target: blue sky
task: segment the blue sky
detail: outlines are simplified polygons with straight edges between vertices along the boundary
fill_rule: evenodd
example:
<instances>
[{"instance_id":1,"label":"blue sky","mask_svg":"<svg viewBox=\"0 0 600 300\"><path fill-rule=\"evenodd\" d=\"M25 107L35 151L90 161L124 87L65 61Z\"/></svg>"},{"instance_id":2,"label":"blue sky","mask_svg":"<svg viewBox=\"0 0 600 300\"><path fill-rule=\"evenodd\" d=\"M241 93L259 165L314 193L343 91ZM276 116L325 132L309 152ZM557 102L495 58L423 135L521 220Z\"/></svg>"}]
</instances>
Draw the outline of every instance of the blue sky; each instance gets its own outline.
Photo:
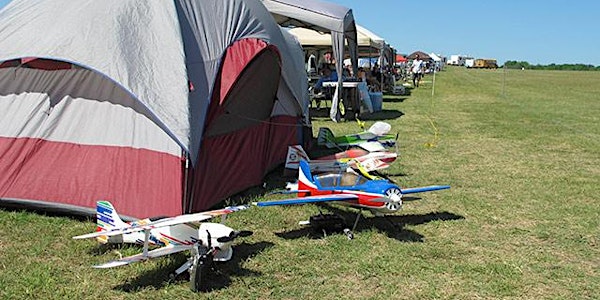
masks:
<instances>
[{"instance_id":1,"label":"blue sky","mask_svg":"<svg viewBox=\"0 0 600 300\"><path fill-rule=\"evenodd\" d=\"M381 36L401 53L409 53L418 50L446 55L461 54L484 58L496 58L501 64L508 60L526 61L532 64L569 63L582 63L600 66L600 1L594 0L567 1L563 0L460 0L454 1L434 0L410 2L399 0L326 0L351 8L357 23ZM11 0L0 0L1 8Z\"/></svg>"},{"instance_id":2,"label":"blue sky","mask_svg":"<svg viewBox=\"0 0 600 300\"><path fill-rule=\"evenodd\" d=\"M501 63L510 60L526 61L532 64L569 63L581 63L600 66L600 0L578 0L574 1L554 0L462 0L452 1L434 0L409 2L400 0L327 0L353 9L356 22L382 37L401 53L410 53L417 50L439 53L448 56L455 54L464 54L482 58L495 58Z\"/></svg>"}]
</instances>

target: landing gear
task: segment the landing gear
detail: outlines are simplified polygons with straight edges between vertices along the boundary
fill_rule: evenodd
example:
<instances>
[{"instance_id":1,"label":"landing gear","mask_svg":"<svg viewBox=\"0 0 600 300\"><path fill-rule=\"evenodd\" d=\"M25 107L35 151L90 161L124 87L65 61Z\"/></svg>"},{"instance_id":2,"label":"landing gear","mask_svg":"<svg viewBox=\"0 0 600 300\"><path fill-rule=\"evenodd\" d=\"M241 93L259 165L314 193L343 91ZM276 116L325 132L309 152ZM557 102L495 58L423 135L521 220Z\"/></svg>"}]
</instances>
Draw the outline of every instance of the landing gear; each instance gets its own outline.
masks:
<instances>
[{"instance_id":1,"label":"landing gear","mask_svg":"<svg viewBox=\"0 0 600 300\"><path fill-rule=\"evenodd\" d=\"M340 215L334 214L325 214L321 213L310 217L308 222L302 222L305 224L312 226L316 230L322 232L324 236L327 236L327 233L336 232L341 232L345 234L349 240L352 240L354 237L353 231L347 226L345 221Z\"/></svg>"},{"instance_id":2,"label":"landing gear","mask_svg":"<svg viewBox=\"0 0 600 300\"><path fill-rule=\"evenodd\" d=\"M191 265L188 270L190 273L190 287L192 291L197 292L201 291L206 290L206 281L208 277L208 273L210 269L213 262L213 253L209 250L202 246L198 245L193 248L192 249Z\"/></svg>"}]
</instances>

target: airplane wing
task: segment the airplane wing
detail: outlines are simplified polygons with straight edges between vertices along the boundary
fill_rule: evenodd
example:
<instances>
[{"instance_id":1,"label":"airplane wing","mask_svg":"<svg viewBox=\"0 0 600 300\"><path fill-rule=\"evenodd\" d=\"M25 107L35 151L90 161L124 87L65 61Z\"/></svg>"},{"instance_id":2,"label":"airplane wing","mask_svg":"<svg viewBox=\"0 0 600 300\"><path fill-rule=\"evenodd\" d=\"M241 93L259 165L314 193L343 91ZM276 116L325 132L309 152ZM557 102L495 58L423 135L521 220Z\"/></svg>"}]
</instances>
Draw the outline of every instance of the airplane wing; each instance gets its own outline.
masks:
<instances>
[{"instance_id":1,"label":"airplane wing","mask_svg":"<svg viewBox=\"0 0 600 300\"><path fill-rule=\"evenodd\" d=\"M358 195L346 194L335 194L331 195L309 196L308 197L296 198L280 200L268 201L256 202L252 204L263 207L267 206L286 205L301 204L323 202L338 201L353 200L358 199Z\"/></svg>"},{"instance_id":2,"label":"airplane wing","mask_svg":"<svg viewBox=\"0 0 600 300\"><path fill-rule=\"evenodd\" d=\"M249 208L249 205L238 205L240 206L227 207L222 209L203 212L192 214L188 214L162 219L144 224L137 225L123 228L117 228L106 231L100 231L73 237L73 239L79 239L92 238L102 236L114 236L153 229L168 226L170 226L187 223L195 223L210 219L214 217L223 215Z\"/></svg>"},{"instance_id":3,"label":"airplane wing","mask_svg":"<svg viewBox=\"0 0 600 300\"><path fill-rule=\"evenodd\" d=\"M364 142L357 145L359 147L369 152L375 152L386 151L386 149L381 143L373 141L369 142Z\"/></svg>"},{"instance_id":4,"label":"airplane wing","mask_svg":"<svg viewBox=\"0 0 600 300\"><path fill-rule=\"evenodd\" d=\"M157 249L150 251L145 255L141 253L116 260L112 261L102 264L94 266L94 268L109 268L126 265L136 262L159 257L188 250L193 246L190 245L179 245L175 246L167 246Z\"/></svg>"},{"instance_id":5,"label":"airplane wing","mask_svg":"<svg viewBox=\"0 0 600 300\"><path fill-rule=\"evenodd\" d=\"M450 189L450 186L446 185L432 185L434 186L429 186L414 188L401 189L401 193L403 194L407 194L418 193L434 191L439 190Z\"/></svg>"},{"instance_id":6,"label":"airplane wing","mask_svg":"<svg viewBox=\"0 0 600 300\"><path fill-rule=\"evenodd\" d=\"M368 172L384 169L389 167L389 164L386 163L376 158L368 158L361 161L360 160L359 165L363 167Z\"/></svg>"}]
</instances>

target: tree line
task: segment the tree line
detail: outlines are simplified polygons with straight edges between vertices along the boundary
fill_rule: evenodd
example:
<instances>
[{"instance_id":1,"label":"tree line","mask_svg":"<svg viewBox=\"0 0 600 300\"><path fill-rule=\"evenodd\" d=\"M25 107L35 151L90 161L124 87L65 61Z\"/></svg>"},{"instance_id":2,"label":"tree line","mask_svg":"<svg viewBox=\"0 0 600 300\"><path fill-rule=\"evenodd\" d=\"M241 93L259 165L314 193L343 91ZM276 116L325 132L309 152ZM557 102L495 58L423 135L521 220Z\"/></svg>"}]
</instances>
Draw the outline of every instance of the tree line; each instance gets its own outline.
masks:
<instances>
[{"instance_id":1,"label":"tree line","mask_svg":"<svg viewBox=\"0 0 600 300\"><path fill-rule=\"evenodd\" d=\"M532 65L525 61L507 61L503 66L509 69L519 69L542 70L564 70L587 71L600 71L600 66L596 66L588 64L554 64L554 63L547 65L542 65L538 64L536 65Z\"/></svg>"}]
</instances>

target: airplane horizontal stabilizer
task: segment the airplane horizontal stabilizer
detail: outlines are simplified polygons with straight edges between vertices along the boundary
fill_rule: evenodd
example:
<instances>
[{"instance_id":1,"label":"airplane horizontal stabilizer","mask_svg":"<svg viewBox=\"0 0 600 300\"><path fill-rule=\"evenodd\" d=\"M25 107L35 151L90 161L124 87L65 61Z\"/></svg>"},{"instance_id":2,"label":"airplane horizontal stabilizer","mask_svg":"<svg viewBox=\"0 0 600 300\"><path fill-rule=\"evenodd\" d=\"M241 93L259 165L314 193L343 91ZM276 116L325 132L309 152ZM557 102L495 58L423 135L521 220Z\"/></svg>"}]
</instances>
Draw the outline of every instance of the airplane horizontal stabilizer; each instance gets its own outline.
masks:
<instances>
[{"instance_id":1,"label":"airplane horizontal stabilizer","mask_svg":"<svg viewBox=\"0 0 600 300\"><path fill-rule=\"evenodd\" d=\"M358 195L344 194L337 194L333 195L313 196L306 197L289 199L269 201L257 202L253 203L257 206L265 207L266 206L287 205L300 204L315 203L320 202L341 201L358 199Z\"/></svg>"},{"instance_id":2,"label":"airplane horizontal stabilizer","mask_svg":"<svg viewBox=\"0 0 600 300\"><path fill-rule=\"evenodd\" d=\"M434 191L439 190L450 189L450 186L446 185L435 185L431 186L422 187L414 188L401 189L402 194L407 194L418 193Z\"/></svg>"},{"instance_id":3,"label":"airplane horizontal stabilizer","mask_svg":"<svg viewBox=\"0 0 600 300\"><path fill-rule=\"evenodd\" d=\"M146 256L141 253L105 263L103 264L94 266L94 268L109 268L126 265L136 262L159 257L184 251L189 249L193 246L189 245L179 245L175 246L168 246L153 250L148 252Z\"/></svg>"}]
</instances>

